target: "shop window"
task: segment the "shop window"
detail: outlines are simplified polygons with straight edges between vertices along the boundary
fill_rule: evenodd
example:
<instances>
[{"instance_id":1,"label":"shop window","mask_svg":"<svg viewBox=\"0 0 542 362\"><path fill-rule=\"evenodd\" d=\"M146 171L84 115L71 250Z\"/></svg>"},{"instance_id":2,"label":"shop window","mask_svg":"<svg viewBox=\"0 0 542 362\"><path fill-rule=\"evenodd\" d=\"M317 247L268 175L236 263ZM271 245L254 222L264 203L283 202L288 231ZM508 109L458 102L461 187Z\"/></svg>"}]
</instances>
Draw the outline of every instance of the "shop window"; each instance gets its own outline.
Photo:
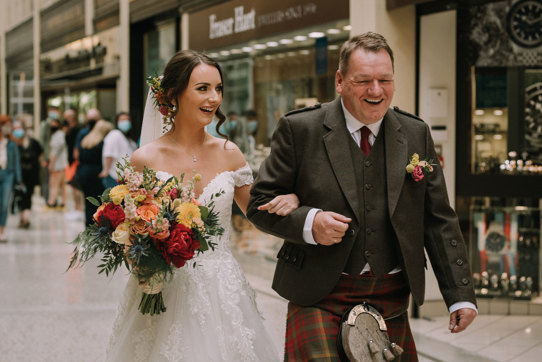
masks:
<instances>
[{"instance_id":1,"label":"shop window","mask_svg":"<svg viewBox=\"0 0 542 362\"><path fill-rule=\"evenodd\" d=\"M542 69L533 69L517 67L477 67L474 72L473 81L474 98L473 103L471 147L471 172L475 174L500 174L513 175L520 174L527 175L542 174Z\"/></svg>"}]
</instances>

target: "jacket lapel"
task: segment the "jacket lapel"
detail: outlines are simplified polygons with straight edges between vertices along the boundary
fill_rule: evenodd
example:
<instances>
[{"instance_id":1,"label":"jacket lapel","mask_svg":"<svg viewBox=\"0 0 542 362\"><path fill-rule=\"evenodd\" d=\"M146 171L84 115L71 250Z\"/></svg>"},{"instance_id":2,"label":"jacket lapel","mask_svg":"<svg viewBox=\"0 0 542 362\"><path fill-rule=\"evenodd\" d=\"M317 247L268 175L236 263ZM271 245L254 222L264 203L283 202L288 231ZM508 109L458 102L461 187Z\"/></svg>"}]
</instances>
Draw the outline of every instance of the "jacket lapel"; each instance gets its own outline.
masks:
<instances>
[{"instance_id":1,"label":"jacket lapel","mask_svg":"<svg viewBox=\"0 0 542 362\"><path fill-rule=\"evenodd\" d=\"M350 135L347 129L345 120L341 105L340 96L331 103L325 115L324 125L329 129L328 133L324 135L323 139L332 169L341 188L358 221L360 220L359 209L359 198L357 192L358 187L354 170L353 158L350 152L349 142L351 142Z\"/></svg>"},{"instance_id":2,"label":"jacket lapel","mask_svg":"<svg viewBox=\"0 0 542 362\"><path fill-rule=\"evenodd\" d=\"M385 137L386 140L385 145L386 169L387 182L388 204L390 218L393 216L405 178L406 168L408 160L408 144L406 136L401 131L401 124L393 112L389 109L384 119Z\"/></svg>"}]
</instances>

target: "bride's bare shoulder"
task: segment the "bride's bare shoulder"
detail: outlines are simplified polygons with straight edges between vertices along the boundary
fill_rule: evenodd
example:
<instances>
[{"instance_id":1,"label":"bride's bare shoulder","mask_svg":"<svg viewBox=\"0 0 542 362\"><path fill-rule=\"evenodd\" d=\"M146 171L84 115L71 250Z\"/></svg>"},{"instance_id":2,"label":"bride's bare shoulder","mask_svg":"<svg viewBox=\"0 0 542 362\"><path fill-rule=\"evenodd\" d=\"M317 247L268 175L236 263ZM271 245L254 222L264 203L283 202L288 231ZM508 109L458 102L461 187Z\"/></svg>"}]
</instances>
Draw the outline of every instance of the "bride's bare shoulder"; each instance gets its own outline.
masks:
<instances>
[{"instance_id":1,"label":"bride's bare shoulder","mask_svg":"<svg viewBox=\"0 0 542 362\"><path fill-rule=\"evenodd\" d=\"M217 159L220 163L224 165L227 170L234 171L242 167L246 164L245 158L242 152L236 144L231 141L215 137L213 137L213 147L217 155Z\"/></svg>"},{"instance_id":2,"label":"bride's bare shoulder","mask_svg":"<svg viewBox=\"0 0 542 362\"><path fill-rule=\"evenodd\" d=\"M130 161L131 165L133 165L137 171L142 171L145 165L146 166L153 169L159 159L160 160L162 152L163 152L165 147L161 139L157 139L137 149L132 155Z\"/></svg>"}]
</instances>

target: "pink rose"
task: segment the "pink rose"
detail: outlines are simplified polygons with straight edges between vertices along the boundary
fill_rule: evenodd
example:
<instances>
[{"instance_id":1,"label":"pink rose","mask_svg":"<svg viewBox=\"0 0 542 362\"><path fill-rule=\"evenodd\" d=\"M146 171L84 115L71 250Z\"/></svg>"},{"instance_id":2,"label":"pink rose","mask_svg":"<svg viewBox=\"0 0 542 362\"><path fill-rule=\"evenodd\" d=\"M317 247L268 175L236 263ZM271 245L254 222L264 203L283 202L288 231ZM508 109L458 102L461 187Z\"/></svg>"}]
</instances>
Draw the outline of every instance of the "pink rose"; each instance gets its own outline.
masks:
<instances>
[{"instance_id":1,"label":"pink rose","mask_svg":"<svg viewBox=\"0 0 542 362\"><path fill-rule=\"evenodd\" d=\"M412 173L412 177L415 182L421 181L424 177L423 171L421 167L419 165L415 167Z\"/></svg>"}]
</instances>

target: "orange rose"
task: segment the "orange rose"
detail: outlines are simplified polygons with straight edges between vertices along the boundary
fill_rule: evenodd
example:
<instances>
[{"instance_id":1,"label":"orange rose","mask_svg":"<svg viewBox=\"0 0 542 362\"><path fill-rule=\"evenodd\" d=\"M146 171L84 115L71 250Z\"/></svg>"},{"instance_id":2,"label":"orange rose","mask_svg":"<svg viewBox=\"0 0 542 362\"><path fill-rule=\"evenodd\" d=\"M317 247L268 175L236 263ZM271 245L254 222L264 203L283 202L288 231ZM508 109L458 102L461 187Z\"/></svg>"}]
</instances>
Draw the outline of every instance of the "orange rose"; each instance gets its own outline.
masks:
<instances>
[{"instance_id":1,"label":"orange rose","mask_svg":"<svg viewBox=\"0 0 542 362\"><path fill-rule=\"evenodd\" d=\"M132 234L144 235L148 235L148 226L146 221L142 219L140 219L131 225L130 230Z\"/></svg>"},{"instance_id":2,"label":"orange rose","mask_svg":"<svg viewBox=\"0 0 542 362\"><path fill-rule=\"evenodd\" d=\"M155 219L158 214L160 210L158 206L154 204L150 203L148 204L144 204L141 206L137 208L136 213L139 217L147 222L151 222L151 220Z\"/></svg>"},{"instance_id":3,"label":"orange rose","mask_svg":"<svg viewBox=\"0 0 542 362\"><path fill-rule=\"evenodd\" d=\"M93 217L95 221L98 221L98 218L102 212L106 205L106 203L102 203L98 208L96 212L94 213Z\"/></svg>"}]
</instances>

